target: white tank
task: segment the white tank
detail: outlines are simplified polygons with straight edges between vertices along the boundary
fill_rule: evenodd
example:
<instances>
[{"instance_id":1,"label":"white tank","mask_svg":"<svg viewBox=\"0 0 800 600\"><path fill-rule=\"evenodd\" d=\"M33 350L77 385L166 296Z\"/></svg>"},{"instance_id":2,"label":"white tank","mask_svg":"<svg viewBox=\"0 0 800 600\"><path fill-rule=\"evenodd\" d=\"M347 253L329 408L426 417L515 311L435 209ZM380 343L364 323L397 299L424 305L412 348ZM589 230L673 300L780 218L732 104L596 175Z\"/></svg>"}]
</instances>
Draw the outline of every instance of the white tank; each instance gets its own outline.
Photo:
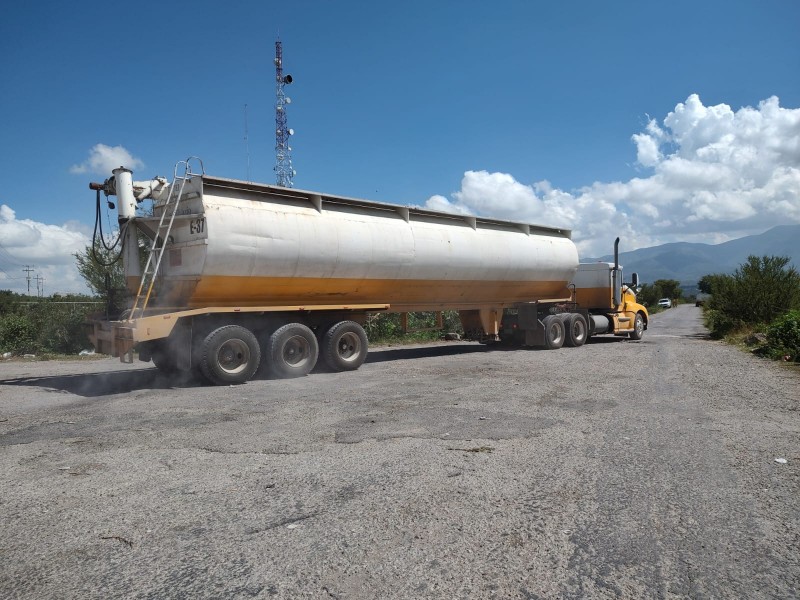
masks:
<instances>
[{"instance_id":1,"label":"white tank","mask_svg":"<svg viewBox=\"0 0 800 600\"><path fill-rule=\"evenodd\" d=\"M506 306L518 302L569 297L568 285L578 266L578 253L568 230L445 213L205 176L196 178L193 189L181 202L162 263L156 294L150 306L190 307L243 306L390 304L393 311L456 309Z\"/></svg>"}]
</instances>

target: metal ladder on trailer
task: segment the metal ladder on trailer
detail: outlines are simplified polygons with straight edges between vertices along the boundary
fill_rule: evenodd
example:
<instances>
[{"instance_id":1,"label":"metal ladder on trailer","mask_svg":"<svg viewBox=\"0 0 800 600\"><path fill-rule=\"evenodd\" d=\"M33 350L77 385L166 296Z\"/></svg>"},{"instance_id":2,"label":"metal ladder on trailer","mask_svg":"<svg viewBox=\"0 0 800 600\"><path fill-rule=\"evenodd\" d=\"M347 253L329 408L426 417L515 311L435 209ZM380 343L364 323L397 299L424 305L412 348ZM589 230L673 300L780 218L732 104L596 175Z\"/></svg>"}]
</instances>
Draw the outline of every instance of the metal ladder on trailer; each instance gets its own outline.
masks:
<instances>
[{"instance_id":1,"label":"metal ladder on trailer","mask_svg":"<svg viewBox=\"0 0 800 600\"><path fill-rule=\"evenodd\" d=\"M202 160L197 157L190 157L187 159L176 163L168 197L166 201L162 206L161 216L148 252L148 257L141 278L137 294L127 320L131 321L138 315L143 315L149 302L167 245L180 202L184 195L186 183L195 177L205 175ZM201 173L193 173L191 166L192 159L200 163ZM182 166L183 172L179 175L178 171Z\"/></svg>"}]
</instances>

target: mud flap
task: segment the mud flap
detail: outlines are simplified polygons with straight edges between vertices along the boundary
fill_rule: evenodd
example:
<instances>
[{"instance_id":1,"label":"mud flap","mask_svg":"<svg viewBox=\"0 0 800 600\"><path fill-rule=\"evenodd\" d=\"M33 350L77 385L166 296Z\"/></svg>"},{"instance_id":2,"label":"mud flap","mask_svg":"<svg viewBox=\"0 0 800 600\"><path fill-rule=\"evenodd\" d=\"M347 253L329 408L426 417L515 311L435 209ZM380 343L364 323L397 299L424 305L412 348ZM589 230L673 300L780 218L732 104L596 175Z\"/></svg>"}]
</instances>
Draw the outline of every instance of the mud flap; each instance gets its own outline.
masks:
<instances>
[{"instance_id":1,"label":"mud flap","mask_svg":"<svg viewBox=\"0 0 800 600\"><path fill-rule=\"evenodd\" d=\"M524 331L525 335L524 346L543 346L545 343L545 330L544 326L539 318L539 306L535 303L520 305L518 309L518 320L519 328Z\"/></svg>"}]
</instances>

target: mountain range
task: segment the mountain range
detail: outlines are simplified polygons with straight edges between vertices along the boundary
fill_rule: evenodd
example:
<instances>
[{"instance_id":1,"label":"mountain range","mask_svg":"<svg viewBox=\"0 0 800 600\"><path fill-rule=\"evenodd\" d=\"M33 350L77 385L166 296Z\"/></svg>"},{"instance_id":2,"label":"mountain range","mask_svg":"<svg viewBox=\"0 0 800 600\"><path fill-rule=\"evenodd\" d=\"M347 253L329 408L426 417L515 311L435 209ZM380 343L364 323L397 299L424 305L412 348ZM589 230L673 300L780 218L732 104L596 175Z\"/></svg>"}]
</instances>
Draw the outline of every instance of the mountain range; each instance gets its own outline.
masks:
<instances>
[{"instance_id":1,"label":"mountain range","mask_svg":"<svg viewBox=\"0 0 800 600\"><path fill-rule=\"evenodd\" d=\"M731 273L751 255L762 256L766 255L787 256L791 259L791 265L800 271L800 225L786 225L775 227L761 234L749 236L714 245L710 244L679 242L625 252L621 252L619 260L628 278L632 272L637 272L642 283L651 283L659 279L671 279L680 281L685 292L696 289L697 280L708 274ZM583 262L601 261L606 262L613 262L613 255L607 255L596 259L584 259Z\"/></svg>"}]
</instances>

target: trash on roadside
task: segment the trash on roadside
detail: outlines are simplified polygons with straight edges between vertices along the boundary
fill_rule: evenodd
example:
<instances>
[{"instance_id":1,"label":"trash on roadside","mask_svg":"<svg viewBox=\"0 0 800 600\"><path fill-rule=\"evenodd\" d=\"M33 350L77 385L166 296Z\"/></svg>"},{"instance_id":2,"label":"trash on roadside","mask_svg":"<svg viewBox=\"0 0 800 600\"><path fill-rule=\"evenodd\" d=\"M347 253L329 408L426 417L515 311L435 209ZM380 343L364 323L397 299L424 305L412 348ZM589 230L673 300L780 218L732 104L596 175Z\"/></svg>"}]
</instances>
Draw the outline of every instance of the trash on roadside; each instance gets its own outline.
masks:
<instances>
[{"instance_id":1,"label":"trash on roadside","mask_svg":"<svg viewBox=\"0 0 800 600\"><path fill-rule=\"evenodd\" d=\"M94 353L96 352L92 349L93 350L84 349L79 352L79 356L88 356L96 354Z\"/></svg>"},{"instance_id":2,"label":"trash on roadside","mask_svg":"<svg viewBox=\"0 0 800 600\"><path fill-rule=\"evenodd\" d=\"M787 459L783 458L775 458L775 462L779 463L780 464L787 464Z\"/></svg>"}]
</instances>

